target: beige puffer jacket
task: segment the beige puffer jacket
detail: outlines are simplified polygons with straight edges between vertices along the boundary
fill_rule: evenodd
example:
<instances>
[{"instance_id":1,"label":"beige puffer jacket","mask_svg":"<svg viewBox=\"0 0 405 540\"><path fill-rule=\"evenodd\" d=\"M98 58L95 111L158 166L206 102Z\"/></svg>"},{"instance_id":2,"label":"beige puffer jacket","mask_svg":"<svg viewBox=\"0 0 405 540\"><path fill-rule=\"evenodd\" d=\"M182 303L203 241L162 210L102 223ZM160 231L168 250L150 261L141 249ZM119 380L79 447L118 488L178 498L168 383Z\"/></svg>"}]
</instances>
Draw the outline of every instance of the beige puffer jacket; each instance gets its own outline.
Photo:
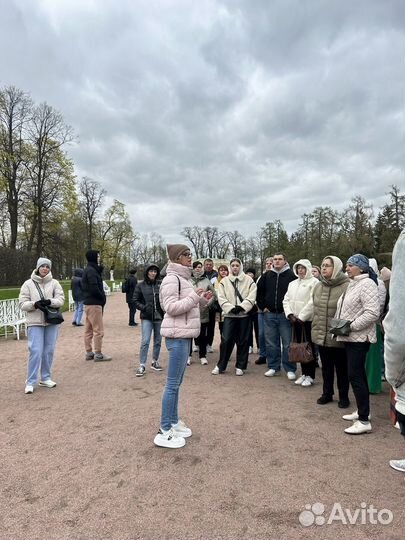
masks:
<instances>
[{"instance_id":1,"label":"beige puffer jacket","mask_svg":"<svg viewBox=\"0 0 405 540\"><path fill-rule=\"evenodd\" d=\"M301 312L300 319L304 321L312 320L311 334L312 342L323 347L343 348L343 344L338 342L330 333L330 320L335 317L337 302L349 285L349 279L342 271L343 265L342 261L337 257L333 256L326 256L333 261L334 266L332 275L330 279L322 278L315 286L312 292L311 299Z\"/></svg>"},{"instance_id":2,"label":"beige puffer jacket","mask_svg":"<svg viewBox=\"0 0 405 540\"><path fill-rule=\"evenodd\" d=\"M41 298L34 281L39 285L45 299L51 300L51 306L57 308L62 307L65 299L63 290L58 281L52 278L51 271L43 278L36 274L36 271L33 271L29 280L25 281L21 288L19 296L19 301L20 309L26 312L27 326L47 326L44 314L40 309L36 309L34 305L36 301L41 300Z\"/></svg>"},{"instance_id":3,"label":"beige puffer jacket","mask_svg":"<svg viewBox=\"0 0 405 540\"><path fill-rule=\"evenodd\" d=\"M362 274L355 277L350 282L345 295L340 298L337 306L336 317L352 321L350 326L351 330L349 336L337 336L337 341L344 342L367 342L374 343L377 341L376 334L376 323L379 319L380 315L378 288L375 282L369 278L368 274Z\"/></svg>"}]
</instances>

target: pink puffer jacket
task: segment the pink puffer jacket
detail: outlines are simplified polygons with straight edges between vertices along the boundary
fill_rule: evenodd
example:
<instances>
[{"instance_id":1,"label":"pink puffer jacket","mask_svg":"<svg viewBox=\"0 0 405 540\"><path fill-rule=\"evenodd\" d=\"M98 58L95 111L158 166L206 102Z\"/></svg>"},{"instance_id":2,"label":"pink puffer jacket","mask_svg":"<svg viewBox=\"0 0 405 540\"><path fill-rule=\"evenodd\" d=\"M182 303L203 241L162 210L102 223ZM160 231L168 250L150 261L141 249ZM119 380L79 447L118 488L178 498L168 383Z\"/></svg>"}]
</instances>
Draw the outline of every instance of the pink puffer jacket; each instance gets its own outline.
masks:
<instances>
[{"instance_id":1,"label":"pink puffer jacket","mask_svg":"<svg viewBox=\"0 0 405 540\"><path fill-rule=\"evenodd\" d=\"M196 338L200 333L200 314L199 303L207 303L206 298L200 298L196 293L190 281L191 273L191 269L187 267L170 261L167 267L166 275L162 282L160 289L160 303L165 313L161 328L161 335L167 338Z\"/></svg>"}]
</instances>

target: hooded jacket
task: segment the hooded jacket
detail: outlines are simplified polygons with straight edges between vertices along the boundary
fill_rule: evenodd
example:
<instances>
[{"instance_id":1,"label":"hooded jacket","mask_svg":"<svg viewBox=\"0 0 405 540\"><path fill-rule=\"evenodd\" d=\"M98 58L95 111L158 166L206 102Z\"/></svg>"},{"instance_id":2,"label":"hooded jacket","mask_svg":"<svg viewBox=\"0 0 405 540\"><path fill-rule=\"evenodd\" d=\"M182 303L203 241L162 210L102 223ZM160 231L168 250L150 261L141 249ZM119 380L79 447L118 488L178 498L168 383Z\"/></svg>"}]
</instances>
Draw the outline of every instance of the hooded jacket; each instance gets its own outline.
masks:
<instances>
[{"instance_id":1,"label":"hooded jacket","mask_svg":"<svg viewBox=\"0 0 405 540\"><path fill-rule=\"evenodd\" d=\"M241 261L240 261L240 270L237 276L232 275L231 268L229 268L229 275L221 279L217 287L218 301L225 317L233 317L235 318L246 317L255 304L257 292L256 284L252 278L244 273ZM235 306L240 306L244 309L237 314L229 313ZM236 291L238 291L243 301L241 301Z\"/></svg>"},{"instance_id":2,"label":"hooded jacket","mask_svg":"<svg viewBox=\"0 0 405 540\"><path fill-rule=\"evenodd\" d=\"M385 348L384 356L385 360L386 376L388 381L395 390L397 399L396 408L398 411L405 415L405 308L405 229L400 235L395 245L392 258L393 264L390 285L390 301L388 313L384 320L385 340L384 338Z\"/></svg>"},{"instance_id":3,"label":"hooded jacket","mask_svg":"<svg viewBox=\"0 0 405 540\"><path fill-rule=\"evenodd\" d=\"M144 276L144 280L136 285L131 302L134 302L136 309L140 310L141 316L140 314L141 319L151 320L155 322L163 320L163 311L160 305L159 294L161 282L160 281L160 272L159 267L155 264L150 264L145 267ZM148 272L153 268L157 268L157 274L155 280L151 281L148 277Z\"/></svg>"},{"instance_id":4,"label":"hooded jacket","mask_svg":"<svg viewBox=\"0 0 405 540\"><path fill-rule=\"evenodd\" d=\"M193 286L190 281L191 275L191 268L170 261L167 266L166 271L166 275L161 284L159 298L160 296L160 303L165 313L161 327L161 336L168 338L186 339L198 337L200 333L200 316L199 303L206 304L207 300L199 296L194 290Z\"/></svg>"},{"instance_id":5,"label":"hooded jacket","mask_svg":"<svg viewBox=\"0 0 405 540\"><path fill-rule=\"evenodd\" d=\"M273 268L262 275L257 283L257 304L260 310L262 311L267 308L271 313L284 313L283 304L283 300L288 288L289 283L297 279L297 277L291 270L287 262L281 271L277 271Z\"/></svg>"},{"instance_id":6,"label":"hooded jacket","mask_svg":"<svg viewBox=\"0 0 405 540\"><path fill-rule=\"evenodd\" d=\"M349 284L349 279L342 271L343 265L342 261L337 257L329 255L326 258L332 259L334 265L332 275L330 279L326 279L321 276L319 281L313 288L310 300L307 305L303 308L300 315L300 319L304 321L312 320L311 337L313 343L325 347L342 348L343 344L337 342L330 332L330 320L335 317L336 309L338 300L347 288Z\"/></svg>"},{"instance_id":7,"label":"hooded jacket","mask_svg":"<svg viewBox=\"0 0 405 540\"><path fill-rule=\"evenodd\" d=\"M74 269L74 276L71 281L71 287L73 299L76 302L82 302L83 300L83 292L81 284L83 273L83 269L81 268L78 268Z\"/></svg>"},{"instance_id":8,"label":"hooded jacket","mask_svg":"<svg viewBox=\"0 0 405 540\"><path fill-rule=\"evenodd\" d=\"M293 265L293 271L298 279L290 282L288 286L287 292L284 297L283 304L284 312L287 318L289 315L293 315L301 320L301 312L310 301L312 296L312 292L314 288L319 282L316 278L312 276L312 263L307 259L301 259ZM299 265L306 267L306 276L302 279L298 276L297 267Z\"/></svg>"},{"instance_id":9,"label":"hooded jacket","mask_svg":"<svg viewBox=\"0 0 405 540\"><path fill-rule=\"evenodd\" d=\"M34 307L35 302L41 300L41 297L34 282L36 282L40 288L45 299L51 300L51 307L60 308L64 305L64 293L62 288L58 281L53 278L51 272L50 272L43 278L38 275L34 269L29 280L25 281L21 288L19 296L19 305L21 310L26 312L27 326L47 326L44 314L40 309Z\"/></svg>"},{"instance_id":10,"label":"hooded jacket","mask_svg":"<svg viewBox=\"0 0 405 540\"><path fill-rule=\"evenodd\" d=\"M94 253L97 261L97 251L93 250L89 250L86 254L88 260L88 264L84 270L82 278L83 302L86 305L97 305L104 306L106 302L106 297L103 285L102 274L103 267L97 264L94 260Z\"/></svg>"}]
</instances>

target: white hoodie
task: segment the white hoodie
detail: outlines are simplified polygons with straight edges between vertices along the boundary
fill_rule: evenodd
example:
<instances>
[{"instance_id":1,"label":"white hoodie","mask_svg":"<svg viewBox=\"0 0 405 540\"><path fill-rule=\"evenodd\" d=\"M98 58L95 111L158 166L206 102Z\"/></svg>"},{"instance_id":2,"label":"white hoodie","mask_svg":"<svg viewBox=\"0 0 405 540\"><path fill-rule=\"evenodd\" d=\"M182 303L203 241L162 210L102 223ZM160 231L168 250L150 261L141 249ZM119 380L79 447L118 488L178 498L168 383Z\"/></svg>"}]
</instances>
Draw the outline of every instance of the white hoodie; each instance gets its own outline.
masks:
<instances>
[{"instance_id":1,"label":"white hoodie","mask_svg":"<svg viewBox=\"0 0 405 540\"><path fill-rule=\"evenodd\" d=\"M319 283L319 280L312 276L312 263L307 259L301 259L293 265L293 272L298 278L298 279L289 283L288 288L283 301L283 307L286 317L293 315L300 319L301 319L301 312L311 300L313 288ZM303 279L299 278L296 267L299 265L306 267L306 274Z\"/></svg>"}]
</instances>

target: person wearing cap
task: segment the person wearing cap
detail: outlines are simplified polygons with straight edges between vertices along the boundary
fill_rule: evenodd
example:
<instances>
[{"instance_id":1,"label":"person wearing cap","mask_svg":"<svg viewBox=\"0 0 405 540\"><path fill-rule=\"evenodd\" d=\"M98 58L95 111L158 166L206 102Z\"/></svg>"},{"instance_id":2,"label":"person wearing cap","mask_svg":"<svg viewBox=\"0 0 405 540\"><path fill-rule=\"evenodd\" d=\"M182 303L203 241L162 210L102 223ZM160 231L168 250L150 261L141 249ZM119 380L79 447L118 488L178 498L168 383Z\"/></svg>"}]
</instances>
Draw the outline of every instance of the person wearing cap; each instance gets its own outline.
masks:
<instances>
[{"instance_id":1,"label":"person wearing cap","mask_svg":"<svg viewBox=\"0 0 405 540\"><path fill-rule=\"evenodd\" d=\"M100 264L100 252L96 250L87 250L86 257L88 263L83 273L82 280L83 300L86 317L85 322L84 336L85 354L85 360L89 361L94 360L95 362L110 361L112 357L102 353L102 346L104 334L103 319L103 311L106 301L106 297L103 285L102 274L103 268ZM94 352L93 349L93 341L94 343Z\"/></svg>"},{"instance_id":2,"label":"person wearing cap","mask_svg":"<svg viewBox=\"0 0 405 540\"><path fill-rule=\"evenodd\" d=\"M380 310L376 275L370 267L368 258L362 254L355 254L348 259L346 265L346 272L350 281L345 292L338 301L335 317L337 318L351 321L349 336L336 336L337 342L343 342L345 347L348 365L348 376L356 400L357 410L351 414L343 415L343 419L354 423L344 430L347 434L356 435L367 433L371 431L370 415L369 392L365 368L366 358L371 343L376 343L376 323L380 316Z\"/></svg>"},{"instance_id":3,"label":"person wearing cap","mask_svg":"<svg viewBox=\"0 0 405 540\"><path fill-rule=\"evenodd\" d=\"M52 265L49 259L40 257L37 262L36 267L33 271L29 280L25 281L21 288L19 296L19 303L21 310L26 312L27 326L28 348L29 353L25 394L32 394L39 378L39 386L53 388L57 385L51 378L51 373L55 348L59 330L59 325L47 324L43 310L47 305L56 308L61 308L64 303L64 292L58 281L52 277L51 269Z\"/></svg>"},{"instance_id":4,"label":"person wearing cap","mask_svg":"<svg viewBox=\"0 0 405 540\"><path fill-rule=\"evenodd\" d=\"M160 303L165 313L161 327L161 335L165 337L166 347L169 353L166 384L163 392L160 428L154 439L154 444L160 447L173 448L179 448L185 446L185 438L192 436L192 431L179 417L178 409L179 393L187 363L191 340L200 334L200 304L206 305L213 295L211 291L204 292L202 288L194 289L190 281L192 269L192 256L189 247L183 244L168 244L167 249L169 260L166 270L166 274L160 288Z\"/></svg>"}]
</instances>

